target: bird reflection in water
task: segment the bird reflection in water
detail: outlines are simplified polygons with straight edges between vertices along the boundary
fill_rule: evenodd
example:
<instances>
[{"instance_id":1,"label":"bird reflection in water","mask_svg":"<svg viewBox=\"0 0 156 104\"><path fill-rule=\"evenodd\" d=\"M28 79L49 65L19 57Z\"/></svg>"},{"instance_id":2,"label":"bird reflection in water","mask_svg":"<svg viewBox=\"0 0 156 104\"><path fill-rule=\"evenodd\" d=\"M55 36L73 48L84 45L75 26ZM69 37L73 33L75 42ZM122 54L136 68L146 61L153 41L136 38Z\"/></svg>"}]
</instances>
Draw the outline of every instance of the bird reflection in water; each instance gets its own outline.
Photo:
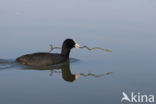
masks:
<instances>
[{"instance_id":1,"label":"bird reflection in water","mask_svg":"<svg viewBox=\"0 0 156 104\"><path fill-rule=\"evenodd\" d=\"M24 70L50 70L51 71L50 76L51 76L54 74L52 73L62 73L62 78L66 81L70 82L74 82L78 77L79 79L80 74L79 73L77 74L72 74L70 68L70 63L71 62L67 61L63 63L58 65L48 66L44 66L40 67L42 66L38 67L25 67ZM60 71L60 70L57 69L61 69L61 71L61 72Z\"/></svg>"},{"instance_id":2,"label":"bird reflection in water","mask_svg":"<svg viewBox=\"0 0 156 104\"><path fill-rule=\"evenodd\" d=\"M80 74L79 73L77 74L72 74L70 68L70 64L68 60L67 62L63 64L61 68L62 74L62 78L66 81L72 82L76 80L78 77L79 79Z\"/></svg>"},{"instance_id":3,"label":"bird reflection in water","mask_svg":"<svg viewBox=\"0 0 156 104\"><path fill-rule=\"evenodd\" d=\"M82 73L72 74L72 73L70 69L70 63L74 63L72 62L79 61L75 59L70 59L70 61L71 62L67 61L63 63L58 65L48 66L40 67L42 66L38 67L32 66L20 65L12 61L2 60L4 61L0 60L0 70L8 69L12 68L26 70L50 70L50 75L51 77L54 73L58 73L62 74L62 78L66 81L71 82L73 82L81 76L86 77L91 77L98 78L108 75L112 74L112 72L108 72L104 74L99 74L99 75L91 73L85 74L86 73ZM57 70L60 69L62 70Z\"/></svg>"},{"instance_id":4,"label":"bird reflection in water","mask_svg":"<svg viewBox=\"0 0 156 104\"><path fill-rule=\"evenodd\" d=\"M89 74L82 73L72 74L70 68L70 62L68 61L62 64L63 65L51 66L51 71L50 69L51 73L48 75L52 76L54 73L58 73L62 74L62 78L66 81L71 82L73 82L81 76L85 77L89 77L90 75L90 77L99 78L107 75L111 75L112 73L113 72L108 72L104 74L100 74L96 75L98 74L88 73ZM59 70L53 70L56 69L61 69L61 71Z\"/></svg>"},{"instance_id":5,"label":"bird reflection in water","mask_svg":"<svg viewBox=\"0 0 156 104\"><path fill-rule=\"evenodd\" d=\"M74 82L76 79L79 78L80 74L78 73L78 74L72 74L70 69L70 62L68 61L62 64L62 65L60 65L60 67L57 66L53 66L53 69L54 67L57 67L58 69L61 69L61 72L57 70L51 70L50 76L52 76L53 75L53 73L62 73L62 77L65 81L68 81L68 82ZM56 69L56 68L55 69Z\"/></svg>"}]
</instances>

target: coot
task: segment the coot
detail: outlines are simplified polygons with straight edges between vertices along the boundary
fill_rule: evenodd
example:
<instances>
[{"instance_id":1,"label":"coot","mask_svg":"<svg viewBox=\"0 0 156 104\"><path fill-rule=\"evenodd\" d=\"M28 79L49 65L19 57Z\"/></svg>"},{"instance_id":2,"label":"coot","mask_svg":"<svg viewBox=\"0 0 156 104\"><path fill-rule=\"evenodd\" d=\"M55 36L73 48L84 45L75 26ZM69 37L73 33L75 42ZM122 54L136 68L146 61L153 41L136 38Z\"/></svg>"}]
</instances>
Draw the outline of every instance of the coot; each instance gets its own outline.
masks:
<instances>
[{"instance_id":1,"label":"coot","mask_svg":"<svg viewBox=\"0 0 156 104\"><path fill-rule=\"evenodd\" d=\"M62 49L62 50L60 54L56 53L52 53L40 52L36 53L28 54L21 56L16 59L16 62L21 63L26 65L37 66L46 66L58 64L62 63L68 60L69 60L69 58L70 50L75 47L76 48L80 48L80 46L71 39L67 39L63 42Z\"/></svg>"}]
</instances>

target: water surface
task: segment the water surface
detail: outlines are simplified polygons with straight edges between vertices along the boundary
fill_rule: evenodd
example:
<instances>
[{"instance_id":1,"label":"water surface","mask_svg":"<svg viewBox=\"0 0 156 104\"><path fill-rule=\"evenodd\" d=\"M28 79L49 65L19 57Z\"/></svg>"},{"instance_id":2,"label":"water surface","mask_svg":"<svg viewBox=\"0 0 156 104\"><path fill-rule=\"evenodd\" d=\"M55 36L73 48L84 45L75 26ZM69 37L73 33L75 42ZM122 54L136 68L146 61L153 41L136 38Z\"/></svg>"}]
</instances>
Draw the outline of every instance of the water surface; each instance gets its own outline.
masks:
<instances>
[{"instance_id":1,"label":"water surface","mask_svg":"<svg viewBox=\"0 0 156 104\"><path fill-rule=\"evenodd\" d=\"M156 59L156 50L155 46L156 32L155 28L156 26L156 1L152 0L120 0L116 1L112 0L81 0L77 1L73 0L52 0L54 1L48 0L44 1L40 0L14 0L16 1L1 0L0 5L0 49L1 47L0 56L0 104L58 104L116 104L121 104L122 92L124 91L129 94L132 91L137 93L139 92L143 94L152 94L156 95L155 71L156 65L155 66ZM87 45L89 47L101 47L112 50L112 53L105 52L100 50L95 50L89 51L85 49L73 49L69 57L76 59L76 61L69 63L62 68L57 69L45 68L48 70L38 70L15 63L14 61L17 57L27 53L40 52L49 52L49 44L53 44L55 46L61 46L64 39L72 38L81 46ZM60 50L55 50L52 52L60 52ZM75 75L79 76L76 79ZM107 73L112 72L111 75ZM103 75L99 77L95 76Z\"/></svg>"}]
</instances>

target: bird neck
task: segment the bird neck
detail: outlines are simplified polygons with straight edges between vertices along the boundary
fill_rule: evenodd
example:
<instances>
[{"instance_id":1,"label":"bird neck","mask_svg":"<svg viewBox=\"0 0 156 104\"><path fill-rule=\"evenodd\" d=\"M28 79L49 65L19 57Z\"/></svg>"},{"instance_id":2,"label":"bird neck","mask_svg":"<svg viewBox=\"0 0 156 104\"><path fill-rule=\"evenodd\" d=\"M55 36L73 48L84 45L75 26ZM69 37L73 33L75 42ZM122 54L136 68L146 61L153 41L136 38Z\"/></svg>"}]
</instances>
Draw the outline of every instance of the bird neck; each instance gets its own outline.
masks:
<instances>
[{"instance_id":1,"label":"bird neck","mask_svg":"<svg viewBox=\"0 0 156 104\"><path fill-rule=\"evenodd\" d=\"M67 57L68 58L69 58L70 52L71 49L67 47L62 46L62 49L61 54Z\"/></svg>"}]
</instances>

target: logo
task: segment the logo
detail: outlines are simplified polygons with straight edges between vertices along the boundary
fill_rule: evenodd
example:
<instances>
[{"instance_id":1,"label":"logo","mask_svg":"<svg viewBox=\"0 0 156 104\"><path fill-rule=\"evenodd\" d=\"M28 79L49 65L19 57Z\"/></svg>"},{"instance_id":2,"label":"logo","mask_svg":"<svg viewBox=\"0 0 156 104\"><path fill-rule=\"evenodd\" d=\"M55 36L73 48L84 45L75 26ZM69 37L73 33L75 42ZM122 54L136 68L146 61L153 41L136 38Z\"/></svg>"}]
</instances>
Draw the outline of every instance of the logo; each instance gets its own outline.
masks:
<instances>
[{"instance_id":1,"label":"logo","mask_svg":"<svg viewBox=\"0 0 156 104\"><path fill-rule=\"evenodd\" d=\"M149 95L138 93L130 92L132 93L128 96L125 92L122 92L122 96L123 96L121 100L121 102L125 102L125 101L134 103L132 102L139 102L143 103L144 102L149 103L153 103L154 101L154 95L151 94Z\"/></svg>"}]
</instances>

